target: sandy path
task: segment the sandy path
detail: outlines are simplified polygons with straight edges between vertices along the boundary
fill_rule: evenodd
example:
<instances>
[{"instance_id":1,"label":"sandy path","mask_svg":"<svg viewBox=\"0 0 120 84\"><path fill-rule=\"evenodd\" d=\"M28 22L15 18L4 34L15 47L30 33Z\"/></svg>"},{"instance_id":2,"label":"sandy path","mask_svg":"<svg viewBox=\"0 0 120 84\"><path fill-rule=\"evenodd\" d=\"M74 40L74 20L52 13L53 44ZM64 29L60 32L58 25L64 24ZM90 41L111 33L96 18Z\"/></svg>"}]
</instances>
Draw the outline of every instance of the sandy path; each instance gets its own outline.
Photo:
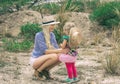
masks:
<instances>
[{"instance_id":1,"label":"sandy path","mask_svg":"<svg viewBox=\"0 0 120 84\"><path fill-rule=\"evenodd\" d=\"M59 81L55 81L51 80L50 81L46 80L46 81L33 80L32 77L33 71L32 67L28 64L29 62L30 53L12 53L4 52L6 59L3 60L7 61L5 66L4 67L0 67L0 84L64 84ZM81 51L80 55L81 55L78 59L76 63L76 64L78 71L78 76L80 80L79 82L75 83L76 84L91 84L88 82L96 82L93 84L120 84L120 76L115 76L105 75L105 71L104 70L101 62L102 56L104 52L105 49L103 48L101 52L96 52L96 49L92 48L94 49L86 49L88 50L83 49L79 50ZM60 80L61 80L65 79L67 75L66 74L65 66L62 62L61 64L57 66L51 70L51 74L56 78Z\"/></svg>"}]
</instances>

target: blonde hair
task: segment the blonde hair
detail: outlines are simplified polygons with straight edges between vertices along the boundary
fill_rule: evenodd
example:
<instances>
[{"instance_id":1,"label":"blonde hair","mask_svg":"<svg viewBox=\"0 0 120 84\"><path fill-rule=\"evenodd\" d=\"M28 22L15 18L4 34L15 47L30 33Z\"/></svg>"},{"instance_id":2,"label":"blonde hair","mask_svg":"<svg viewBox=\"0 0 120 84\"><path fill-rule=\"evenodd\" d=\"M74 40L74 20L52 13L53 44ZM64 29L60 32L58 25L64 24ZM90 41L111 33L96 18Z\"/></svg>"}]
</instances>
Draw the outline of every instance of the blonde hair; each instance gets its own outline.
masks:
<instances>
[{"instance_id":1,"label":"blonde hair","mask_svg":"<svg viewBox=\"0 0 120 84\"><path fill-rule=\"evenodd\" d=\"M82 38L81 34L80 29L76 28L78 27L74 27L70 29L69 37L70 35L69 46L72 48L78 48L80 44Z\"/></svg>"},{"instance_id":2,"label":"blonde hair","mask_svg":"<svg viewBox=\"0 0 120 84\"><path fill-rule=\"evenodd\" d=\"M70 38L68 43L71 48L75 48L79 47L79 45L81 41L81 34L80 29L76 27L76 25L72 22L68 22L64 25L63 30L64 32L65 28L68 32Z\"/></svg>"},{"instance_id":3,"label":"blonde hair","mask_svg":"<svg viewBox=\"0 0 120 84\"><path fill-rule=\"evenodd\" d=\"M73 22L66 22L63 28L64 31L65 29L68 30L68 34L70 30L70 29L76 26L75 25Z\"/></svg>"},{"instance_id":4,"label":"blonde hair","mask_svg":"<svg viewBox=\"0 0 120 84\"><path fill-rule=\"evenodd\" d=\"M52 44L51 46L50 37L49 26L44 26L44 28L42 28L43 30L44 35L46 43L46 45L48 48L49 49L53 49L54 48Z\"/></svg>"}]
</instances>

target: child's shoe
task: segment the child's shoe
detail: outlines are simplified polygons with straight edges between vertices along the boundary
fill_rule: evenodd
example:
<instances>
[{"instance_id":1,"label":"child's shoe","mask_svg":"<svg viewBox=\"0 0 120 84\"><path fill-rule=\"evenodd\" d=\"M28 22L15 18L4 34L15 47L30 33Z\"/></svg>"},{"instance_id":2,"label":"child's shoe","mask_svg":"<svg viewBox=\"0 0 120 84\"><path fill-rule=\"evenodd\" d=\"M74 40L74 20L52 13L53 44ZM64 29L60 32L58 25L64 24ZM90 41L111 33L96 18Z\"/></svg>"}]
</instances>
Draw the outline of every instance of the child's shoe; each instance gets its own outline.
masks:
<instances>
[{"instance_id":1,"label":"child's shoe","mask_svg":"<svg viewBox=\"0 0 120 84\"><path fill-rule=\"evenodd\" d=\"M72 83L73 81L73 79L68 78L63 82L68 83Z\"/></svg>"},{"instance_id":2,"label":"child's shoe","mask_svg":"<svg viewBox=\"0 0 120 84\"><path fill-rule=\"evenodd\" d=\"M73 78L73 82L77 82L80 81L78 78Z\"/></svg>"}]
</instances>

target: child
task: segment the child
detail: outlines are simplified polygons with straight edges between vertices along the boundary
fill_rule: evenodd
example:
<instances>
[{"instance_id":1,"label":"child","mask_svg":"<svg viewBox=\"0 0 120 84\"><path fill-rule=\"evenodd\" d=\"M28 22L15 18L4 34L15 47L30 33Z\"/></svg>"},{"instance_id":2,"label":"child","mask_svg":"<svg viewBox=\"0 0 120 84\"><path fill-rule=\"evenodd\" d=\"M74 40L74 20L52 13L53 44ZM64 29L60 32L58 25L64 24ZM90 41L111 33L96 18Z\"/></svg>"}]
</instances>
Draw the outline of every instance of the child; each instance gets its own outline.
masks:
<instances>
[{"instance_id":1,"label":"child","mask_svg":"<svg viewBox=\"0 0 120 84\"><path fill-rule=\"evenodd\" d=\"M77 58L78 53L77 50L79 44L81 40L81 37L79 29L74 26L74 28L72 25L71 27L67 28L69 27L65 27L64 26L63 31L65 35L63 37L63 41L61 45L60 45L63 49L67 47L67 48L71 49L70 50L68 54L61 54L59 57L59 59L60 61L65 63L67 71L68 77L65 81L66 82L71 83L77 81L78 81L77 76L77 71L75 66L75 62Z\"/></svg>"}]
</instances>

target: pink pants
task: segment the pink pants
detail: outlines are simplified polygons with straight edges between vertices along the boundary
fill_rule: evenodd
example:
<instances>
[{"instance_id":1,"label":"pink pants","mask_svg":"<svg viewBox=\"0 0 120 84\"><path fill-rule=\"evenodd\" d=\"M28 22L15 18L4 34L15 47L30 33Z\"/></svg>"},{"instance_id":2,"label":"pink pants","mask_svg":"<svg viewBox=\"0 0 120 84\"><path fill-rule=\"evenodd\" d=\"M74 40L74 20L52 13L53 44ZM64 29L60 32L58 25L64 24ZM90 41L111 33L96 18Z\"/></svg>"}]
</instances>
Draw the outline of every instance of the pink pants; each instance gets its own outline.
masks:
<instances>
[{"instance_id":1,"label":"pink pants","mask_svg":"<svg viewBox=\"0 0 120 84\"><path fill-rule=\"evenodd\" d=\"M71 78L76 78L77 76L77 71L75 65L75 63L66 63L65 62L68 75L68 78L73 79Z\"/></svg>"}]
</instances>

